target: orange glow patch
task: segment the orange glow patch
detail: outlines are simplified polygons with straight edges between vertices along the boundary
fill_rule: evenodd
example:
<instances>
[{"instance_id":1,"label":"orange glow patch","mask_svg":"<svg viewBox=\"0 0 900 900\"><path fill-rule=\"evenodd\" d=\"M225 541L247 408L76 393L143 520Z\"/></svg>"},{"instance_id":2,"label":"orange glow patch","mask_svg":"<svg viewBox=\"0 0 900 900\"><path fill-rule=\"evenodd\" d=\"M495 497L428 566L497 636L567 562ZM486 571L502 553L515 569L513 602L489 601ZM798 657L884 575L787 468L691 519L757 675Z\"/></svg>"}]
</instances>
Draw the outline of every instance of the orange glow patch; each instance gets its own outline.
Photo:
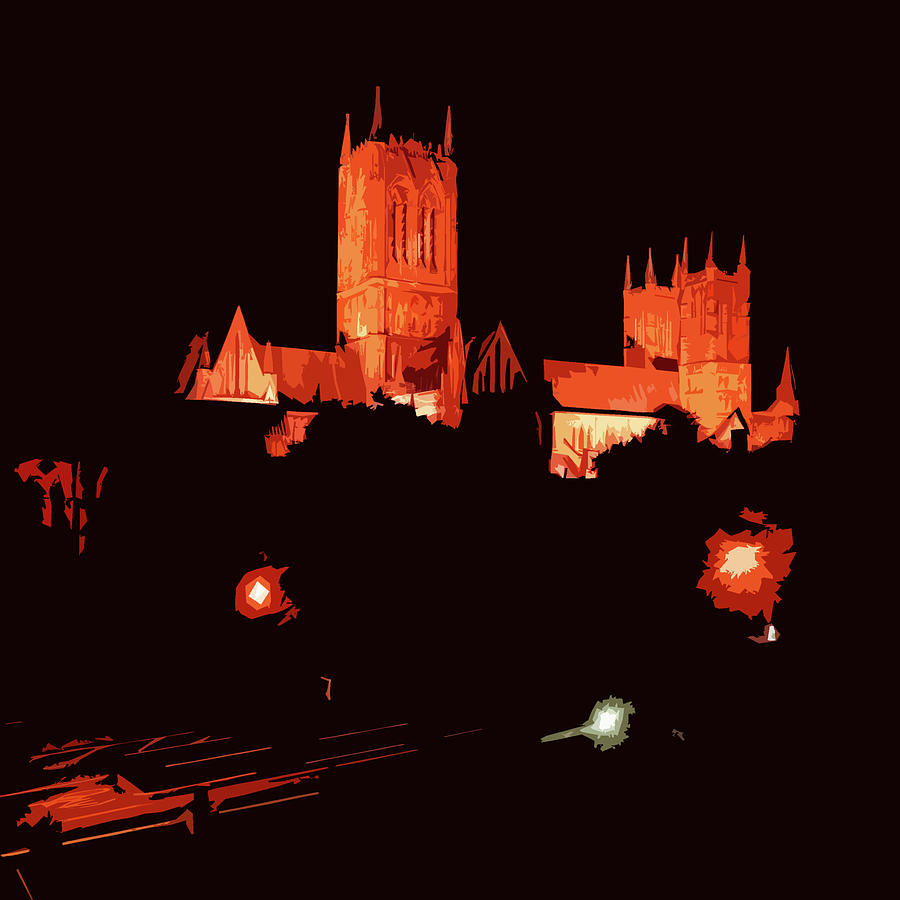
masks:
<instances>
[{"instance_id":1,"label":"orange glow patch","mask_svg":"<svg viewBox=\"0 0 900 900\"><path fill-rule=\"evenodd\" d=\"M709 550L705 571L696 585L711 597L716 607L741 612L751 618L762 612L767 622L771 620L774 604L780 601L777 589L789 573L795 553L789 551L793 543L792 530L771 527L765 532L756 536L748 530L732 536L720 530L706 542Z\"/></svg>"},{"instance_id":2,"label":"orange glow patch","mask_svg":"<svg viewBox=\"0 0 900 900\"><path fill-rule=\"evenodd\" d=\"M289 567L276 568L269 565L246 572L237 586L235 596L235 610L249 619L293 609L293 604L280 585L280 577Z\"/></svg>"},{"instance_id":3,"label":"orange glow patch","mask_svg":"<svg viewBox=\"0 0 900 900\"><path fill-rule=\"evenodd\" d=\"M123 818L177 809L185 803L184 796L161 798L149 798L143 794L130 782L119 776L113 784L100 783L97 778L71 789L33 803L29 806L25 815L17 821L17 826L28 825L34 826L42 819L48 816L51 821L60 823L62 832L107 823Z\"/></svg>"}]
</instances>

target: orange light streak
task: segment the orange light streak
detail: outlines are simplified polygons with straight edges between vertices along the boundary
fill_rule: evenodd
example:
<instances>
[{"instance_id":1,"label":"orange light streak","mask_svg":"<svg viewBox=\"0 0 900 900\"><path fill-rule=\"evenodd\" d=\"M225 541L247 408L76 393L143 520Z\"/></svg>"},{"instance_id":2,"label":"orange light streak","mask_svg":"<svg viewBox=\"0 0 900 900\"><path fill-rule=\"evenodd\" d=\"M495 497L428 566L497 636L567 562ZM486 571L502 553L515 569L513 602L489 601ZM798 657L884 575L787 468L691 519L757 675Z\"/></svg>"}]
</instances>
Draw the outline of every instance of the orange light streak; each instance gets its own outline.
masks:
<instances>
[{"instance_id":1,"label":"orange light streak","mask_svg":"<svg viewBox=\"0 0 900 900\"><path fill-rule=\"evenodd\" d=\"M236 811L280 803L312 796L316 796L320 792L314 792L301 795L295 795L288 797L237 807L219 811L219 814L223 814Z\"/></svg>"},{"instance_id":2,"label":"orange light streak","mask_svg":"<svg viewBox=\"0 0 900 900\"><path fill-rule=\"evenodd\" d=\"M134 796L160 796L181 791L191 790L198 787L208 787L214 784L246 777L250 777L259 773L252 771L222 778L170 788L163 789L156 791L139 792Z\"/></svg>"},{"instance_id":3,"label":"orange light streak","mask_svg":"<svg viewBox=\"0 0 900 900\"><path fill-rule=\"evenodd\" d=\"M33 897L28 887L22 874L17 867L16 871L19 876L26 891L29 897L33 900Z\"/></svg>"},{"instance_id":4,"label":"orange light streak","mask_svg":"<svg viewBox=\"0 0 900 900\"><path fill-rule=\"evenodd\" d=\"M134 827L113 832L67 840L62 842L62 846L95 840L148 829L170 826L183 823L184 819L180 816L176 819L160 823L156 823Z\"/></svg>"},{"instance_id":5,"label":"orange light streak","mask_svg":"<svg viewBox=\"0 0 900 900\"><path fill-rule=\"evenodd\" d=\"M203 739L199 741L190 742L183 744L175 745L171 745L167 747L160 747L145 751L141 750L125 754L126 756L137 755L142 755L146 753L157 752L186 747L194 746L200 743L211 743L224 740L231 740L233 737L221 737L223 738L209 739Z\"/></svg>"},{"instance_id":6,"label":"orange light streak","mask_svg":"<svg viewBox=\"0 0 900 900\"><path fill-rule=\"evenodd\" d=\"M183 761L165 765L165 767L172 767L198 763L226 758L271 750L272 746L256 749L237 752L213 757L194 760Z\"/></svg>"},{"instance_id":7,"label":"orange light streak","mask_svg":"<svg viewBox=\"0 0 900 900\"><path fill-rule=\"evenodd\" d=\"M399 724L387 726L382 726L374 728L340 734L321 737L317 740L323 740L352 735L371 732L381 730L385 730L391 728L402 727L407 725L410 723L399 723Z\"/></svg>"},{"instance_id":8,"label":"orange light streak","mask_svg":"<svg viewBox=\"0 0 900 900\"><path fill-rule=\"evenodd\" d=\"M396 747L403 746L403 742L392 745L388 745L381 747L358 751L351 753L347 753L325 758L307 761L307 764L341 758L348 756L358 755L369 752L374 752L383 749L391 749Z\"/></svg>"},{"instance_id":9,"label":"orange light streak","mask_svg":"<svg viewBox=\"0 0 900 900\"><path fill-rule=\"evenodd\" d=\"M367 761L384 758L416 752L418 751L418 747L413 749L402 751L396 753L373 757L336 764L336 767L356 764Z\"/></svg>"}]
</instances>

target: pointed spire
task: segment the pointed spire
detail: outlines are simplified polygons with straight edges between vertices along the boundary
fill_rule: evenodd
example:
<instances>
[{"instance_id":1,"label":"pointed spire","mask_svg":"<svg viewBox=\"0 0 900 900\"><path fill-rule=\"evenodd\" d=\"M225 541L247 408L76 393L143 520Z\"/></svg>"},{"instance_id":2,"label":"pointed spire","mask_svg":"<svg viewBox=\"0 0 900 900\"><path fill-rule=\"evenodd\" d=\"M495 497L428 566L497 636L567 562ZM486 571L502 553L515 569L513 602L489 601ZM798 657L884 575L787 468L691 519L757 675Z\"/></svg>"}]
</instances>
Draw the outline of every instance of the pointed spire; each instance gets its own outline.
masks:
<instances>
[{"instance_id":1,"label":"pointed spire","mask_svg":"<svg viewBox=\"0 0 900 900\"><path fill-rule=\"evenodd\" d=\"M685 235L683 246L682 259L682 264L685 274L689 273L688 272L688 239Z\"/></svg>"},{"instance_id":2,"label":"pointed spire","mask_svg":"<svg viewBox=\"0 0 900 900\"><path fill-rule=\"evenodd\" d=\"M745 267L746 267L746 257L745 240L745 236L742 235L742 240L739 259L739 265Z\"/></svg>"},{"instance_id":3,"label":"pointed spire","mask_svg":"<svg viewBox=\"0 0 900 900\"><path fill-rule=\"evenodd\" d=\"M645 276L645 286L650 285L656 285L656 279L653 267L652 256L652 248L648 248L648 261Z\"/></svg>"},{"instance_id":4,"label":"pointed spire","mask_svg":"<svg viewBox=\"0 0 900 900\"><path fill-rule=\"evenodd\" d=\"M632 287L630 267L630 256L626 254L626 265L625 270L624 289L629 291Z\"/></svg>"},{"instance_id":5,"label":"pointed spire","mask_svg":"<svg viewBox=\"0 0 900 900\"><path fill-rule=\"evenodd\" d=\"M263 374L269 374L274 372L271 342L267 341L265 347L263 363Z\"/></svg>"},{"instance_id":6,"label":"pointed spire","mask_svg":"<svg viewBox=\"0 0 900 900\"><path fill-rule=\"evenodd\" d=\"M451 118L451 109L448 104L447 116L446 119L444 141L444 147L446 156L450 156L452 152L452 141Z\"/></svg>"},{"instance_id":7,"label":"pointed spire","mask_svg":"<svg viewBox=\"0 0 900 900\"><path fill-rule=\"evenodd\" d=\"M346 113L345 128L343 139L340 161L341 166L349 164L349 162L351 151L351 145L349 123L349 113Z\"/></svg>"},{"instance_id":8,"label":"pointed spire","mask_svg":"<svg viewBox=\"0 0 900 900\"><path fill-rule=\"evenodd\" d=\"M681 262L678 254L676 254L676 258L672 274L671 281L672 286L675 287L680 286L681 281L680 277L681 271Z\"/></svg>"},{"instance_id":9,"label":"pointed spire","mask_svg":"<svg viewBox=\"0 0 900 900\"><path fill-rule=\"evenodd\" d=\"M711 231L710 235L710 239L708 255L705 264L707 268L716 267L713 258L713 232Z\"/></svg>"},{"instance_id":10,"label":"pointed spire","mask_svg":"<svg viewBox=\"0 0 900 900\"><path fill-rule=\"evenodd\" d=\"M246 324L240 305L238 305L235 312L229 332L234 331L236 332L241 331L246 331Z\"/></svg>"},{"instance_id":11,"label":"pointed spire","mask_svg":"<svg viewBox=\"0 0 900 900\"><path fill-rule=\"evenodd\" d=\"M370 139L374 139L382 124L382 117L380 99L380 86L376 86L375 91L375 101L372 126L369 136Z\"/></svg>"},{"instance_id":12,"label":"pointed spire","mask_svg":"<svg viewBox=\"0 0 900 900\"><path fill-rule=\"evenodd\" d=\"M202 337L201 353L200 355L199 366L202 368L210 368L210 356L208 348L208 330Z\"/></svg>"},{"instance_id":13,"label":"pointed spire","mask_svg":"<svg viewBox=\"0 0 900 900\"><path fill-rule=\"evenodd\" d=\"M776 392L776 400L787 402L793 406L797 406L796 393L796 386L794 376L789 357L789 348L786 346L786 351L785 358L781 380Z\"/></svg>"}]
</instances>

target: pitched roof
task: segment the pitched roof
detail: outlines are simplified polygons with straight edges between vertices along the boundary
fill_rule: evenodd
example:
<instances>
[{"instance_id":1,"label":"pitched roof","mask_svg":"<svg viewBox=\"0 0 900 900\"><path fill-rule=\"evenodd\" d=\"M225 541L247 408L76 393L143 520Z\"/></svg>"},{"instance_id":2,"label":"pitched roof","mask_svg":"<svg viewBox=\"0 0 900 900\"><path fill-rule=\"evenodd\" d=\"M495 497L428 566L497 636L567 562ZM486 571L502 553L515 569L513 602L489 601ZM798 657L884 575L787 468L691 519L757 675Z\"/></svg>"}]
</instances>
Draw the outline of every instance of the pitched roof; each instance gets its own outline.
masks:
<instances>
[{"instance_id":1,"label":"pitched roof","mask_svg":"<svg viewBox=\"0 0 900 900\"><path fill-rule=\"evenodd\" d=\"M478 360L472 379L472 393L480 393L479 383L483 383L484 390L492 392L504 392L512 389L517 375L525 376L502 323L498 321L498 326L482 343L479 349ZM509 378L507 383L507 367L509 371Z\"/></svg>"},{"instance_id":2,"label":"pitched roof","mask_svg":"<svg viewBox=\"0 0 900 900\"><path fill-rule=\"evenodd\" d=\"M679 402L679 377L677 372L632 367L614 366L544 359L544 378L551 383L554 397L564 408L651 413L663 405Z\"/></svg>"},{"instance_id":3,"label":"pitched roof","mask_svg":"<svg viewBox=\"0 0 900 900\"><path fill-rule=\"evenodd\" d=\"M278 392L299 402L311 402L318 390L321 401L339 399L343 402L364 402L367 396L366 387L356 353L340 348L330 351L319 351L301 348L273 346L268 343L264 345L255 340L249 332L240 306L238 306L219 354L220 358L227 352L237 353L240 346L246 352L251 349L266 369L269 365L276 376Z\"/></svg>"},{"instance_id":4,"label":"pitched roof","mask_svg":"<svg viewBox=\"0 0 900 900\"><path fill-rule=\"evenodd\" d=\"M746 430L748 437L751 432L750 427L740 408L737 408L726 417L715 430L714 436L717 440L722 438L727 433L738 430Z\"/></svg>"}]
</instances>

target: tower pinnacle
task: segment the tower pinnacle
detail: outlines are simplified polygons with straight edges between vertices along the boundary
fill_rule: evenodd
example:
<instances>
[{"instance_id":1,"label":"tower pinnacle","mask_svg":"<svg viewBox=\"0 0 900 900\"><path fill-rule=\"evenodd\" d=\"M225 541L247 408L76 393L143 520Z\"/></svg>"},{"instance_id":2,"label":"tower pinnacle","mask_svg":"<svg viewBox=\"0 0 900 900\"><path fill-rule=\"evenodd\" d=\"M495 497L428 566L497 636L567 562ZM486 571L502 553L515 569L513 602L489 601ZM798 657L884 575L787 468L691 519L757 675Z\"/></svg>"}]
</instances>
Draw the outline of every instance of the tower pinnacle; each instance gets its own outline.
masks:
<instances>
[{"instance_id":1,"label":"tower pinnacle","mask_svg":"<svg viewBox=\"0 0 900 900\"><path fill-rule=\"evenodd\" d=\"M624 284L624 289L629 290L632 288L631 276L630 269L630 259L629 255L626 255L626 262Z\"/></svg>"},{"instance_id":2,"label":"tower pinnacle","mask_svg":"<svg viewBox=\"0 0 900 900\"><path fill-rule=\"evenodd\" d=\"M351 151L349 123L349 113L347 113L345 120L345 129L343 139L340 161L340 165L348 165Z\"/></svg>"},{"instance_id":3,"label":"tower pinnacle","mask_svg":"<svg viewBox=\"0 0 900 900\"><path fill-rule=\"evenodd\" d=\"M375 101L372 126L369 136L370 139L374 139L382 124L382 117L380 99L380 86L376 86L375 91Z\"/></svg>"},{"instance_id":4,"label":"tower pinnacle","mask_svg":"<svg viewBox=\"0 0 900 900\"><path fill-rule=\"evenodd\" d=\"M789 355L789 348L786 348L785 358L781 380L776 390L776 399L790 404L795 407L797 403L796 394L796 385Z\"/></svg>"},{"instance_id":5,"label":"tower pinnacle","mask_svg":"<svg viewBox=\"0 0 900 900\"><path fill-rule=\"evenodd\" d=\"M452 152L452 141L451 118L451 107L448 105L445 128L444 143L443 149L446 156L450 156Z\"/></svg>"},{"instance_id":6,"label":"tower pinnacle","mask_svg":"<svg viewBox=\"0 0 900 900\"><path fill-rule=\"evenodd\" d=\"M648 261L645 276L645 286L650 285L656 285L656 278L653 267L652 256L652 248L648 248Z\"/></svg>"},{"instance_id":7,"label":"tower pinnacle","mask_svg":"<svg viewBox=\"0 0 900 900\"><path fill-rule=\"evenodd\" d=\"M746 267L746 259L745 240L745 236L742 235L742 240L739 259L739 265Z\"/></svg>"},{"instance_id":8,"label":"tower pinnacle","mask_svg":"<svg viewBox=\"0 0 900 900\"><path fill-rule=\"evenodd\" d=\"M715 264L713 258L713 233L711 230L710 236L710 240L708 254L705 265L706 265L706 268L714 268Z\"/></svg>"}]
</instances>

